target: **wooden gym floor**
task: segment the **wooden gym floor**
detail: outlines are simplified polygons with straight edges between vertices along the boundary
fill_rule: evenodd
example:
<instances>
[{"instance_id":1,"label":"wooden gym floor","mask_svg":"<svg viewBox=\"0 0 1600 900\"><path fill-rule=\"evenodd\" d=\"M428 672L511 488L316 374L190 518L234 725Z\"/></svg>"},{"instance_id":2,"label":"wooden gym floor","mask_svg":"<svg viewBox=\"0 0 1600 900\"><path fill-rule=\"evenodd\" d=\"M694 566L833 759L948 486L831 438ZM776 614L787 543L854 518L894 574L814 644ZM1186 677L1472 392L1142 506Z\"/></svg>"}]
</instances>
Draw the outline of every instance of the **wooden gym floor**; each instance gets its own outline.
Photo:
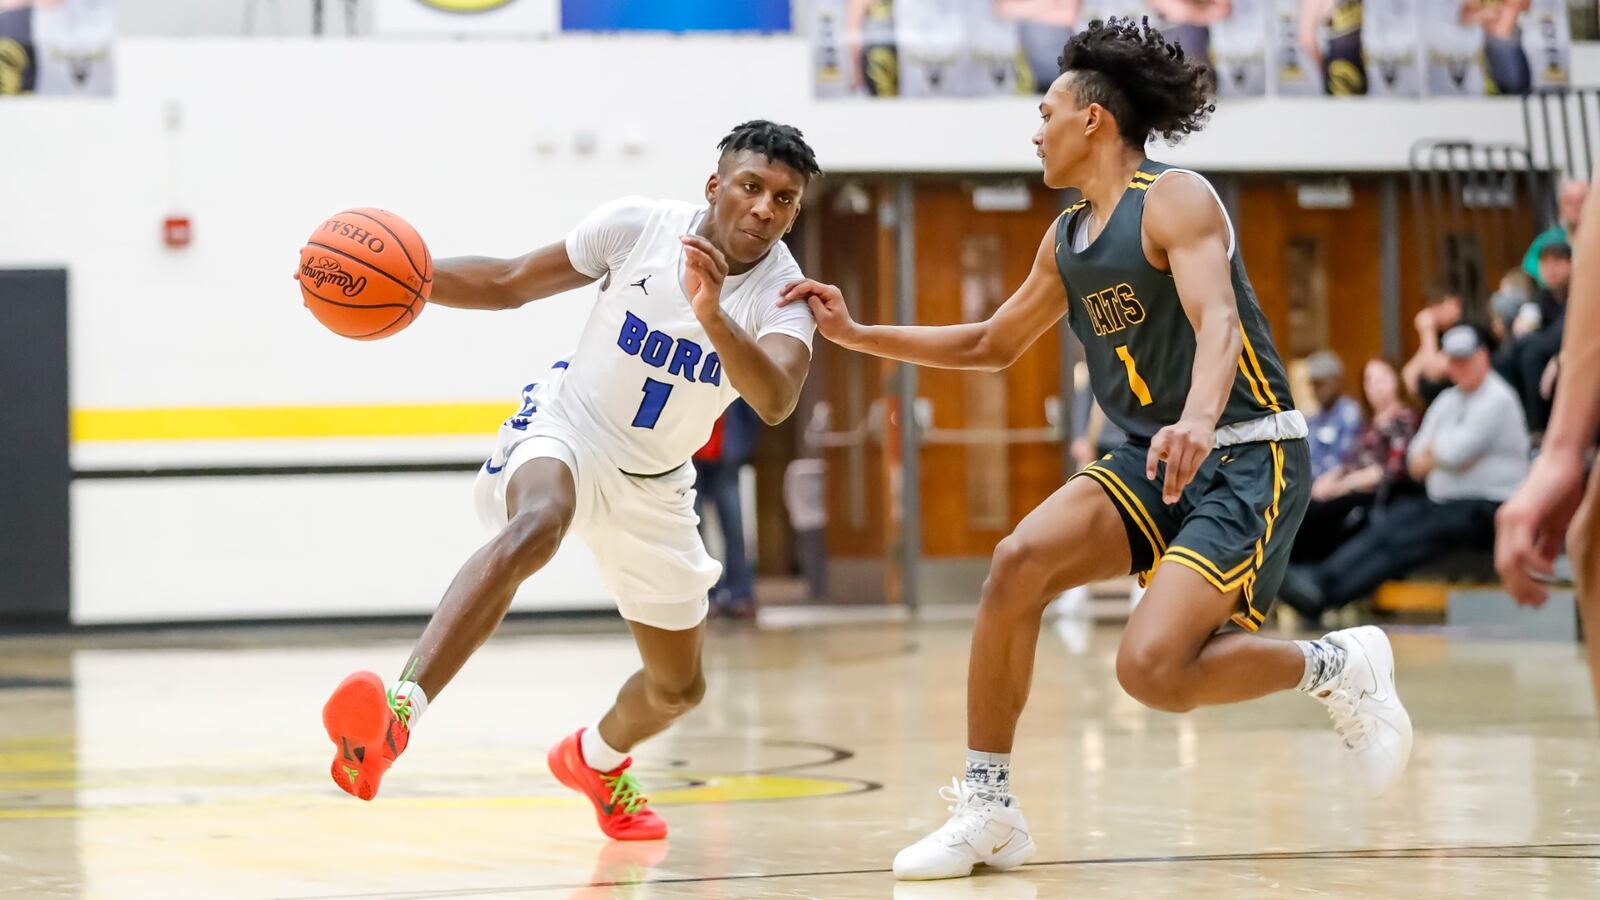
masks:
<instances>
[{"instance_id":1,"label":"wooden gym floor","mask_svg":"<svg viewBox=\"0 0 1600 900\"><path fill-rule=\"evenodd\" d=\"M347 671L367 666L390 676L402 665L415 627L219 630L0 640L0 896L120 898L711 898L1400 897L1592 897L1600 894L1600 743L1575 646L1484 642L1431 629L1396 633L1402 690L1419 730L1410 776L1395 796L1371 802L1351 794L1339 744L1317 704L1295 694L1181 717L1146 711L1118 690L1112 668L1117 629L1068 620L1046 628L1013 776L1041 852L1025 870L952 882L895 885L887 869L894 852L944 820L937 791L962 765L965 656L970 622L957 620L713 629L708 648L709 697L699 711L639 752L637 770L674 830L669 843L622 845L602 840L584 802L558 788L542 766L545 747L599 713L635 661L621 629L535 621L510 623L433 706L375 802L363 805L332 788L318 710L325 695Z\"/></svg>"}]
</instances>

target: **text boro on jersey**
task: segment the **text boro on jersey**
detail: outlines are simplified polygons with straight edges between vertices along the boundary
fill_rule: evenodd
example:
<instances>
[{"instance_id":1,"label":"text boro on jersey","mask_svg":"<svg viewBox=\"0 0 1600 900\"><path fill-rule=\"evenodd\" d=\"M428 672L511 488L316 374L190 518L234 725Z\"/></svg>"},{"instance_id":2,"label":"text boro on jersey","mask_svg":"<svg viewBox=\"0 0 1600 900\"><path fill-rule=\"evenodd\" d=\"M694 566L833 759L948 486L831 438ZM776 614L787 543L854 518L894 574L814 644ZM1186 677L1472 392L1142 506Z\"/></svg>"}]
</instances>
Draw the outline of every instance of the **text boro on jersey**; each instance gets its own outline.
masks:
<instances>
[{"instance_id":1,"label":"text boro on jersey","mask_svg":"<svg viewBox=\"0 0 1600 900\"><path fill-rule=\"evenodd\" d=\"M715 352L707 354L698 343L682 338L675 339L664 332L657 330L652 331L644 320L630 311L626 315L616 344L627 353L639 357L647 364L656 368L665 367L669 376L676 375L691 383L721 385L720 359Z\"/></svg>"}]
</instances>

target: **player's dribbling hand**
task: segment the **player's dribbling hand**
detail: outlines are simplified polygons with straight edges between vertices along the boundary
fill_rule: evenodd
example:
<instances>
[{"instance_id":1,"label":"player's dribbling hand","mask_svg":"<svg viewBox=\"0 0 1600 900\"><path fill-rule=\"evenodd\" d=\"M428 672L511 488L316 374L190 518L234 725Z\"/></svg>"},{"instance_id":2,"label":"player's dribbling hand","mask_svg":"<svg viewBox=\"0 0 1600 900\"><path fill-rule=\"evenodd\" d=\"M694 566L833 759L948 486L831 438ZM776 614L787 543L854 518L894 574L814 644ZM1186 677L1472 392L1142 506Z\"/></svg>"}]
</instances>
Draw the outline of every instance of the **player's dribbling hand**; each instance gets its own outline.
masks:
<instances>
[{"instance_id":1,"label":"player's dribbling hand","mask_svg":"<svg viewBox=\"0 0 1600 900\"><path fill-rule=\"evenodd\" d=\"M721 314L720 292L729 269L725 255L708 240L697 235L684 235L679 238L685 249L685 271L684 286L689 294L691 305L698 319L703 323L710 322Z\"/></svg>"},{"instance_id":2,"label":"player's dribbling hand","mask_svg":"<svg viewBox=\"0 0 1600 900\"><path fill-rule=\"evenodd\" d=\"M1175 424L1164 427L1153 436L1147 458L1147 478L1153 481L1157 475L1159 462L1166 464L1163 492L1163 502L1169 505L1177 503L1183 492L1213 448L1214 426L1201 421L1181 420Z\"/></svg>"},{"instance_id":3,"label":"player's dribbling hand","mask_svg":"<svg viewBox=\"0 0 1600 900\"><path fill-rule=\"evenodd\" d=\"M819 331L827 339L837 344L845 345L856 327L841 292L836 286L808 279L789 284L779 299L779 307L796 302L806 302L813 313Z\"/></svg>"},{"instance_id":4,"label":"player's dribbling hand","mask_svg":"<svg viewBox=\"0 0 1600 900\"><path fill-rule=\"evenodd\" d=\"M1539 456L1526 480L1513 497L1501 506L1496 516L1495 567L1504 588L1522 605L1543 606L1549 591L1539 579L1553 576L1554 562L1562 549L1568 527L1581 501L1584 487L1582 461L1578 455L1548 450Z\"/></svg>"}]
</instances>

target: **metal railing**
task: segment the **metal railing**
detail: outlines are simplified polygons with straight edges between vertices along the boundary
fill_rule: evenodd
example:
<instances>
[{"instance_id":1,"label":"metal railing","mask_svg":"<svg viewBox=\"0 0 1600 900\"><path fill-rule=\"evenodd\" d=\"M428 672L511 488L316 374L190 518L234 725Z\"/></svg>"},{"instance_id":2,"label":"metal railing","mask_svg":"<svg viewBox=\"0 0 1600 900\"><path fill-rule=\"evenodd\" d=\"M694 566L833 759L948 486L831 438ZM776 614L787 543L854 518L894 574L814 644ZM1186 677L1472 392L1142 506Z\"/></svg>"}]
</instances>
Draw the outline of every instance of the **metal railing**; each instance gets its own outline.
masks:
<instances>
[{"instance_id":1,"label":"metal railing","mask_svg":"<svg viewBox=\"0 0 1600 900\"><path fill-rule=\"evenodd\" d=\"M1411 148L1409 177L1414 237L1423 254L1416 262L1421 266L1422 284L1444 286L1461 292L1469 301L1487 296L1491 274L1518 258L1532 236L1519 226L1518 209L1531 203L1536 209L1544 206L1549 196L1548 179L1536 170L1527 147L1510 144L1479 144L1454 140L1422 141Z\"/></svg>"}]
</instances>

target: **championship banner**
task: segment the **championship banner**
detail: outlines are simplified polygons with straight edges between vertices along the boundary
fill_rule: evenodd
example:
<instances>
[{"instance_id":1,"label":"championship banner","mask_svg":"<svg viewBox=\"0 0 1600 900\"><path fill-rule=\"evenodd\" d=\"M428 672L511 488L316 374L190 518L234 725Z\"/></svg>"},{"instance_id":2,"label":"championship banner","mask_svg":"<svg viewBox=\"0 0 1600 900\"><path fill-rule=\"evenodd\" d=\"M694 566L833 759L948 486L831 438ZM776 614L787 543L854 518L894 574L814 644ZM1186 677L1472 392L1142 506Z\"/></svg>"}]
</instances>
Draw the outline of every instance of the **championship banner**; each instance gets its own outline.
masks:
<instances>
[{"instance_id":1,"label":"championship banner","mask_svg":"<svg viewBox=\"0 0 1600 900\"><path fill-rule=\"evenodd\" d=\"M57 97L103 97L112 94L112 50L115 34L112 0L0 0L0 97L27 94Z\"/></svg>"},{"instance_id":2,"label":"championship banner","mask_svg":"<svg viewBox=\"0 0 1600 900\"><path fill-rule=\"evenodd\" d=\"M1223 98L1274 96L1394 97L1511 95L1565 88L1570 80L1571 34L1565 0L1085 0L812 0L804 24L812 38L816 96L824 98L858 96L992 96L1045 91L1058 74L1056 61L1067 38L1093 21L1115 17L1146 19L1191 57L1208 61L1218 76L1218 93Z\"/></svg>"},{"instance_id":3,"label":"championship banner","mask_svg":"<svg viewBox=\"0 0 1600 900\"><path fill-rule=\"evenodd\" d=\"M371 0L373 11L373 32L379 35L417 37L495 36L510 37L547 36L559 31L558 0Z\"/></svg>"}]
</instances>

